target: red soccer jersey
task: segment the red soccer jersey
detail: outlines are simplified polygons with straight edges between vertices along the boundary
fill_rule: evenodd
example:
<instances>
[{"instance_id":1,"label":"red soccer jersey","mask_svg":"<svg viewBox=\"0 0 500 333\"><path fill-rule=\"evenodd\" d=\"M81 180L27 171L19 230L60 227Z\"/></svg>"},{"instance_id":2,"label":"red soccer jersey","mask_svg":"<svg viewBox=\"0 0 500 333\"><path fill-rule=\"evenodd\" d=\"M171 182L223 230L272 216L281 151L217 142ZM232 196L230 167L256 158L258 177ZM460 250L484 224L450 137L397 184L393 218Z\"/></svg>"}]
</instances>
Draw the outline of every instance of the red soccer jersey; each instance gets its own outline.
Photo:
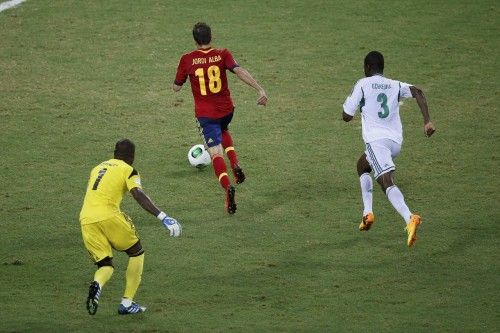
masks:
<instances>
[{"instance_id":1,"label":"red soccer jersey","mask_svg":"<svg viewBox=\"0 0 500 333\"><path fill-rule=\"evenodd\" d=\"M193 96L195 105L195 117L221 118L232 112L234 107L230 94L227 81L226 70L232 70L238 66L231 53L226 49L220 49L211 48L207 49L199 49L183 55L180 60L177 71L174 83L180 86L184 84L189 76Z\"/></svg>"}]
</instances>

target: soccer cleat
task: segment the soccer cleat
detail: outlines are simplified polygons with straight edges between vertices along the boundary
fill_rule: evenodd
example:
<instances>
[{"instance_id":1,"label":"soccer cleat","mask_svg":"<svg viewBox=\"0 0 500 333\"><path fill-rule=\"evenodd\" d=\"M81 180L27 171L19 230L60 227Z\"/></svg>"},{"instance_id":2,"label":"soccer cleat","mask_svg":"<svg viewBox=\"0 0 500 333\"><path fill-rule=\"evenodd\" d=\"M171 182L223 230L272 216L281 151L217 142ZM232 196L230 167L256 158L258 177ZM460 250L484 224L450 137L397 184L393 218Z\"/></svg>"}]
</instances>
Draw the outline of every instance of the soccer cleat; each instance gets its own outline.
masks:
<instances>
[{"instance_id":1,"label":"soccer cleat","mask_svg":"<svg viewBox=\"0 0 500 333\"><path fill-rule=\"evenodd\" d=\"M228 213L230 214L234 214L236 210L235 193L235 188L231 185L230 184L227 188L226 193L225 207Z\"/></svg>"},{"instance_id":2,"label":"soccer cleat","mask_svg":"<svg viewBox=\"0 0 500 333\"><path fill-rule=\"evenodd\" d=\"M98 283L99 282L94 281L90 284L89 289L89 291L86 305L88 312L90 315L94 315L97 311L99 298L100 296L101 289Z\"/></svg>"},{"instance_id":3,"label":"soccer cleat","mask_svg":"<svg viewBox=\"0 0 500 333\"><path fill-rule=\"evenodd\" d=\"M146 307L141 306L138 304L134 302L132 302L132 304L128 307L126 307L122 304L120 304L118 310L118 314L123 315L131 314L135 314L145 312L146 308Z\"/></svg>"},{"instance_id":4,"label":"soccer cleat","mask_svg":"<svg viewBox=\"0 0 500 333\"><path fill-rule=\"evenodd\" d=\"M361 222L359 226L359 230L362 231L368 231L371 227L374 222L374 217L373 213L369 213L364 216L363 217Z\"/></svg>"},{"instance_id":5,"label":"soccer cleat","mask_svg":"<svg viewBox=\"0 0 500 333\"><path fill-rule=\"evenodd\" d=\"M244 182L246 178L244 173L241 167L237 164L232 168L236 183L239 184L243 183Z\"/></svg>"},{"instance_id":6,"label":"soccer cleat","mask_svg":"<svg viewBox=\"0 0 500 333\"><path fill-rule=\"evenodd\" d=\"M421 217L418 215L411 215L411 219L409 224L407 225L406 230L408 234L408 236L407 243L408 247L412 247L417 239L416 233L418 228L421 223Z\"/></svg>"}]
</instances>

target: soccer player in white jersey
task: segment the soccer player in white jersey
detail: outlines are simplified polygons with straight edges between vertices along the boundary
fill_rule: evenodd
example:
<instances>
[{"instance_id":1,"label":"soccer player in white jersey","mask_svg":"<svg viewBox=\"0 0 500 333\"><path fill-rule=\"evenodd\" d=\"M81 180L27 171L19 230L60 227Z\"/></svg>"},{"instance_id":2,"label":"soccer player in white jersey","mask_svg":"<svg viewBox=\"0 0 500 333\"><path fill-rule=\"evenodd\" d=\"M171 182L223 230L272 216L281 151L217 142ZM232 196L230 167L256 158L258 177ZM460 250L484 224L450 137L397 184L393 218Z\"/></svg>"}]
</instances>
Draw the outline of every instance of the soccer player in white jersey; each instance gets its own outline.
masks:
<instances>
[{"instance_id":1,"label":"soccer player in white jersey","mask_svg":"<svg viewBox=\"0 0 500 333\"><path fill-rule=\"evenodd\" d=\"M373 170L373 175L382 188L391 204L404 219L408 236L407 241L408 247L412 247L416 239L416 233L422 218L416 214L412 214L405 201L402 193L394 183L394 176L395 166L393 159L399 155L403 139L401 119L399 113L399 101L404 98L415 98L423 116L424 124L424 133L428 138L435 132L435 128L430 119L426 98L420 89L410 84L390 79L383 76L384 60L382 53L375 51L370 51L364 59L364 71L366 77L361 79L356 83L350 96L347 97L343 105L343 120L347 122L351 121L359 107L362 120L362 134L366 149L364 153L357 162L357 170L359 175L364 208L362 220L359 227L359 231L368 231L375 220L372 208L372 198L373 182L370 174Z\"/></svg>"}]
</instances>

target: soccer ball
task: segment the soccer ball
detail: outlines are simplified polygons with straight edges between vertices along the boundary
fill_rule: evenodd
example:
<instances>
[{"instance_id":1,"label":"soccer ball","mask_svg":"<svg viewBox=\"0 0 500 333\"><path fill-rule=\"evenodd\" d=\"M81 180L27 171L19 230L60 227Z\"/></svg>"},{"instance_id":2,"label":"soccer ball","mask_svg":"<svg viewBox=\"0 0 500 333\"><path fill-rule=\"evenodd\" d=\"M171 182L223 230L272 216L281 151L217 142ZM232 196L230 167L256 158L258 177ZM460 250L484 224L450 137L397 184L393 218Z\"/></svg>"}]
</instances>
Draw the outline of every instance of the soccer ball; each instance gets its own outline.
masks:
<instances>
[{"instance_id":1,"label":"soccer ball","mask_svg":"<svg viewBox=\"0 0 500 333\"><path fill-rule=\"evenodd\" d=\"M198 144L190 148L189 152L188 153L188 159L190 164L195 167L201 169L211 164L211 158L208 152L205 148L204 145Z\"/></svg>"}]
</instances>

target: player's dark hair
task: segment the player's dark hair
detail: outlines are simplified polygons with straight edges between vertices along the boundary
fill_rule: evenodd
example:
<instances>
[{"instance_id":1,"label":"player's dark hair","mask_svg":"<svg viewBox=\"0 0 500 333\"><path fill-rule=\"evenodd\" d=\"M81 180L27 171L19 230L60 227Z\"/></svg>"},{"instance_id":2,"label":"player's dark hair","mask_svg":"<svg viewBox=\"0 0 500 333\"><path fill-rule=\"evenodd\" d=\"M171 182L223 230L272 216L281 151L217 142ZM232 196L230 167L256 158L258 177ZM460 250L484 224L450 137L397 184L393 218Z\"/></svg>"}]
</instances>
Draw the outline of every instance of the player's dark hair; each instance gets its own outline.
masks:
<instances>
[{"instance_id":1,"label":"player's dark hair","mask_svg":"<svg viewBox=\"0 0 500 333\"><path fill-rule=\"evenodd\" d=\"M211 28L205 23L203 22L199 22L194 25L192 33L193 33L193 37L195 41L198 45L206 45L210 44L212 37L211 32Z\"/></svg>"},{"instance_id":2,"label":"player's dark hair","mask_svg":"<svg viewBox=\"0 0 500 333\"><path fill-rule=\"evenodd\" d=\"M131 140L127 139L121 139L116 143L114 153L114 157L118 159L125 159L131 157L133 157L135 153L135 145Z\"/></svg>"},{"instance_id":3,"label":"player's dark hair","mask_svg":"<svg viewBox=\"0 0 500 333\"><path fill-rule=\"evenodd\" d=\"M376 51L370 51L366 56L364 60L364 65L366 66L364 67L369 66L370 70L375 73L383 73L384 67L384 58L382 54L380 52Z\"/></svg>"}]
</instances>

